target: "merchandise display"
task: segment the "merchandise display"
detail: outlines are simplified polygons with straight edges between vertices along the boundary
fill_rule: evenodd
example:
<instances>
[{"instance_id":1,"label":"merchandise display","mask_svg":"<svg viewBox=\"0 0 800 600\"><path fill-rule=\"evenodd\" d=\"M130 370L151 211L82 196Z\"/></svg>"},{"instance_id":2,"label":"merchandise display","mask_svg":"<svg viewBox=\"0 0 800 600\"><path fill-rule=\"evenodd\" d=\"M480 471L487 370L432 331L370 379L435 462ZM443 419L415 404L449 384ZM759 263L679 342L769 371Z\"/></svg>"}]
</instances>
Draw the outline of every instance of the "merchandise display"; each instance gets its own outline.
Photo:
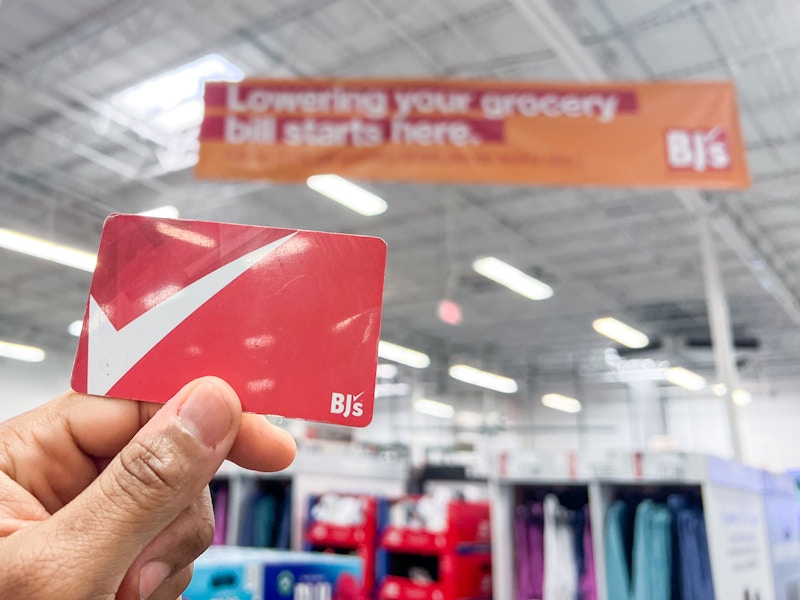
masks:
<instances>
[{"instance_id":1,"label":"merchandise display","mask_svg":"<svg viewBox=\"0 0 800 600\"><path fill-rule=\"evenodd\" d=\"M495 582L494 596L527 599L567 598L656 600L729 598L755 594L789 600L797 584L800 556L796 551L797 521L788 499L794 497L793 480L709 456L668 453L589 455L573 455L567 460L556 452L499 458L504 474L492 484ZM531 475L531 467L545 460L552 470ZM512 554L496 539L506 537L512 544ZM765 528L765 518L775 535L770 539ZM780 574L773 583L769 573ZM555 465L564 465L560 475Z\"/></svg>"},{"instance_id":2,"label":"merchandise display","mask_svg":"<svg viewBox=\"0 0 800 600\"><path fill-rule=\"evenodd\" d=\"M213 543L215 545L221 545L225 544L228 524L228 503L229 491L227 482L215 481L210 486L210 491L214 510L215 528Z\"/></svg>"},{"instance_id":3,"label":"merchandise display","mask_svg":"<svg viewBox=\"0 0 800 600\"><path fill-rule=\"evenodd\" d=\"M666 503L657 503L650 499L641 500L638 504L630 500L618 500L609 508L605 533L608 598L663 599L669 600L679 594L681 598L713 600L714 594L705 524L699 499L692 501L678 494L669 497ZM631 528L631 514L635 514Z\"/></svg>"},{"instance_id":4,"label":"merchandise display","mask_svg":"<svg viewBox=\"0 0 800 600\"><path fill-rule=\"evenodd\" d=\"M58 583L67 597L109 596L206 600L800 600L800 209L800 92L797 0L447 0L404 2L365 0L256 0L216 1L0 0L0 516L0 600L37 596L28 589ZM70 560L52 560L48 552L64 547ZM44 534L56 523L59 544Z\"/></svg>"},{"instance_id":5,"label":"merchandise display","mask_svg":"<svg viewBox=\"0 0 800 600\"><path fill-rule=\"evenodd\" d=\"M291 492L287 487L280 485L276 487L262 485L250 495L245 504L240 532L238 541L238 545L248 547L274 548L287 550L291 548Z\"/></svg>"},{"instance_id":6,"label":"merchandise display","mask_svg":"<svg viewBox=\"0 0 800 600\"><path fill-rule=\"evenodd\" d=\"M235 548L211 548L196 561L194 576L190 585L182 597L186 600L282 600L289 598L296 600L362 600L358 582L362 579L362 564L359 558L312 553L284 552Z\"/></svg>"},{"instance_id":7,"label":"merchandise display","mask_svg":"<svg viewBox=\"0 0 800 600\"><path fill-rule=\"evenodd\" d=\"M311 507L311 521L342 527L364 526L366 520L365 509L366 499L352 496L346 496L331 493L322 495Z\"/></svg>"},{"instance_id":8,"label":"merchandise display","mask_svg":"<svg viewBox=\"0 0 800 600\"><path fill-rule=\"evenodd\" d=\"M446 489L435 496L414 496L390 500L388 524L380 531L377 561L377 586L376 599L381 600L410 600L416 598L448 600L484 600L492 597L491 542L489 504L485 502L470 502L446 498Z\"/></svg>"},{"instance_id":9,"label":"merchandise display","mask_svg":"<svg viewBox=\"0 0 800 600\"><path fill-rule=\"evenodd\" d=\"M516 506L514 525L514 545L516 577L516 596L517 600L570 598L580 600L593 600L597 599L593 544L588 505L585 498L577 501L578 507L575 511L562 506L557 495L548 492L542 500L528 501ZM575 495L568 500L575 501Z\"/></svg>"},{"instance_id":10,"label":"merchandise display","mask_svg":"<svg viewBox=\"0 0 800 600\"><path fill-rule=\"evenodd\" d=\"M668 500L670 510L675 520L677 532L677 538L678 569L682 598L693 600L710 599L714 598L709 552L704 518L702 508L696 501L692 502L680 496L675 496Z\"/></svg>"},{"instance_id":11,"label":"merchandise display","mask_svg":"<svg viewBox=\"0 0 800 600\"><path fill-rule=\"evenodd\" d=\"M304 549L309 551L356 555L363 561L363 579L359 582L364 598L370 598L374 591L376 576L377 541L379 532L386 522L386 511L387 501L374 496L328 493L309 499L309 512L304 532Z\"/></svg>"}]
</instances>

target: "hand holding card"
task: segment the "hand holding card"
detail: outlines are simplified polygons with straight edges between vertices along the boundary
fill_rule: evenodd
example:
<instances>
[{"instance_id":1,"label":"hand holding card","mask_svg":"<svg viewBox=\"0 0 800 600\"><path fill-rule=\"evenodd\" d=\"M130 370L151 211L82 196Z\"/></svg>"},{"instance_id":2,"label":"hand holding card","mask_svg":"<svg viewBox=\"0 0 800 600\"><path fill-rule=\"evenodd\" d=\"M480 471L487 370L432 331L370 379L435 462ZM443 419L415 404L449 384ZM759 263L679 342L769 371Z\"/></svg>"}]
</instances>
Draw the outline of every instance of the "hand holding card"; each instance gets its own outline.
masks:
<instances>
[{"instance_id":1,"label":"hand holding card","mask_svg":"<svg viewBox=\"0 0 800 600\"><path fill-rule=\"evenodd\" d=\"M163 403L187 382L204 375L217 375L233 385L247 411L364 427L372 418L386 253L385 243L378 238L207 222L115 215L105 223L72 378L72 388L79 392Z\"/></svg>"}]
</instances>

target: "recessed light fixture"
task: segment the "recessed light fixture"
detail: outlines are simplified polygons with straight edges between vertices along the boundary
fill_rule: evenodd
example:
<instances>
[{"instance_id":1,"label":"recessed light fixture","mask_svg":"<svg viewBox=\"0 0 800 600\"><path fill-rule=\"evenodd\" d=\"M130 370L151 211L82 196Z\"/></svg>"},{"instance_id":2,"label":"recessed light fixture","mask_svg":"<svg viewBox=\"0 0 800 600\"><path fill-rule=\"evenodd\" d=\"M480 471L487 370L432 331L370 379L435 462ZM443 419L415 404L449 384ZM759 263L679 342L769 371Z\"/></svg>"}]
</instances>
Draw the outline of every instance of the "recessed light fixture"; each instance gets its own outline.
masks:
<instances>
[{"instance_id":1,"label":"recessed light fixture","mask_svg":"<svg viewBox=\"0 0 800 600\"><path fill-rule=\"evenodd\" d=\"M62 245L7 229L0 229L0 247L60 264L89 272L93 272L96 266L97 258L95 254Z\"/></svg>"},{"instance_id":2,"label":"recessed light fixture","mask_svg":"<svg viewBox=\"0 0 800 600\"><path fill-rule=\"evenodd\" d=\"M576 413L581 411L582 407L581 403L577 399L556 393L549 393L542 396L541 401L544 406L567 413Z\"/></svg>"},{"instance_id":3,"label":"recessed light fixture","mask_svg":"<svg viewBox=\"0 0 800 600\"><path fill-rule=\"evenodd\" d=\"M519 391L517 383L514 379L485 371L463 364L458 364L450 367L449 374L454 379L467 383L499 392L509 394Z\"/></svg>"},{"instance_id":4,"label":"recessed light fixture","mask_svg":"<svg viewBox=\"0 0 800 600\"><path fill-rule=\"evenodd\" d=\"M41 348L8 342L0 341L0 357L2 357L27 362L42 362L45 358L45 352Z\"/></svg>"},{"instance_id":5,"label":"recessed light fixture","mask_svg":"<svg viewBox=\"0 0 800 600\"><path fill-rule=\"evenodd\" d=\"M732 395L732 399L735 404L742 406L749 404L752 400L752 396L747 390L743 389L738 389L733 391Z\"/></svg>"},{"instance_id":6,"label":"recessed light fixture","mask_svg":"<svg viewBox=\"0 0 800 600\"><path fill-rule=\"evenodd\" d=\"M364 216L374 216L384 213L389 206L384 199L337 175L331 174L312 175L306 180L309 188Z\"/></svg>"},{"instance_id":7,"label":"recessed light fixture","mask_svg":"<svg viewBox=\"0 0 800 600\"><path fill-rule=\"evenodd\" d=\"M389 360L415 368L421 369L426 368L430 365L430 359L428 355L422 352L408 348L389 342L381 340L378 347L378 357Z\"/></svg>"},{"instance_id":8,"label":"recessed light fixture","mask_svg":"<svg viewBox=\"0 0 800 600\"><path fill-rule=\"evenodd\" d=\"M429 399L418 399L414 405L416 411L431 416L450 419L454 416L455 411L452 405Z\"/></svg>"},{"instance_id":9,"label":"recessed light fixture","mask_svg":"<svg viewBox=\"0 0 800 600\"><path fill-rule=\"evenodd\" d=\"M551 297L554 293L551 286L527 274L513 266L499 259L490 256L477 259L473 263L473 269L478 273L498 283L519 294L532 300L543 300Z\"/></svg>"},{"instance_id":10,"label":"recessed light fixture","mask_svg":"<svg viewBox=\"0 0 800 600\"><path fill-rule=\"evenodd\" d=\"M594 320L592 324L594 330L599 333L627 347L635 349L646 347L649 343L649 339L647 335L636 329L612 317L605 317Z\"/></svg>"},{"instance_id":11,"label":"recessed light fixture","mask_svg":"<svg viewBox=\"0 0 800 600\"><path fill-rule=\"evenodd\" d=\"M670 383L691 391L698 391L704 388L706 384L705 378L700 375L682 367L669 367L665 373L665 379Z\"/></svg>"}]
</instances>

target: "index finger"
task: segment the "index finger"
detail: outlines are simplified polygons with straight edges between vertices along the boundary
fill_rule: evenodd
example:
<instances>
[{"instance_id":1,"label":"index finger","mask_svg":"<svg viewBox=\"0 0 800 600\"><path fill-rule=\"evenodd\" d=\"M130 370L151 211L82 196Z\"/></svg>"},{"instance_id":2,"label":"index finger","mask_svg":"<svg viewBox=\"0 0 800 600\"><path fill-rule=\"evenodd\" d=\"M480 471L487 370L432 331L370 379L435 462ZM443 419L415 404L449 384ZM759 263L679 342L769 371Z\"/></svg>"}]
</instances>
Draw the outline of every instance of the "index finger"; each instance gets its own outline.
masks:
<instances>
[{"instance_id":1,"label":"index finger","mask_svg":"<svg viewBox=\"0 0 800 600\"><path fill-rule=\"evenodd\" d=\"M86 454L97 457L110 457L116 455L130 440L137 431L161 408L161 404L116 399L85 395L71 392L57 400L59 414L65 421L75 444ZM272 424L263 415L243 414L240 429L228 458L244 468L265 472L282 470L291 464L296 454L295 440L289 433Z\"/></svg>"}]
</instances>

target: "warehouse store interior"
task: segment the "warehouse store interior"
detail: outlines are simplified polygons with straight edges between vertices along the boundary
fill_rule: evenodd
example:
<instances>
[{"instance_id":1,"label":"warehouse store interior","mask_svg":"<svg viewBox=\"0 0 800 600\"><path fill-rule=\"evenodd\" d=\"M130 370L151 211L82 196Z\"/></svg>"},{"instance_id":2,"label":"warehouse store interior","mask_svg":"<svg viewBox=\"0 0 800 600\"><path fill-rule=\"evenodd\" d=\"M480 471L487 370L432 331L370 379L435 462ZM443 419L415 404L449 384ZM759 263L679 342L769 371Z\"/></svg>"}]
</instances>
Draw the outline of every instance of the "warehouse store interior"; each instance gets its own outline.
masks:
<instances>
[{"instance_id":1,"label":"warehouse store interior","mask_svg":"<svg viewBox=\"0 0 800 600\"><path fill-rule=\"evenodd\" d=\"M72 249L78 258L96 255L104 221L113 212L381 237L388 245L373 423L363 429L270 416L298 440L298 461L285 473L254 480L227 463L211 490L225 487L228 507L256 489L292 506L290 547L299 550L313 545L303 536L309 496L331 492L395 495L425 491L421 473L475 502L491 499L495 599L523 598L520 568L510 527L515 507L539 500L546 483L586 478L586 489L553 488L564 506L578 512L585 503L601 530L614 495L593 481L623 461L650 457L668 480L698 471L687 496L711 506L720 499L707 479L716 459L774 475L800 470L800 268L800 73L797 60L800 5L792 0L274 0L62 0L3 0L0 4L0 420L21 414L68 390L94 265L68 264ZM355 212L302 183L200 179L195 176L205 82L247 79L406 79L586 83L726 81L734 84L750 182L746 189L703 189L690 187L567 185L366 180L354 182L385 201L386 211L370 216ZM487 259L497 259L536 279L538 292L525 296L481 272ZM217 539L220 544L278 545L253 539L238 506ZM10 248L17 233L58 245L48 261ZM800 578L773 584L754 597L790 599L800 592ZM476 384L455 365L503 377ZM789 551L800 562L797 512ZM612 330L616 321L635 329L633 341ZM18 360L10 343L33 347ZM726 566L713 565L716 587Z\"/></svg>"}]
</instances>

